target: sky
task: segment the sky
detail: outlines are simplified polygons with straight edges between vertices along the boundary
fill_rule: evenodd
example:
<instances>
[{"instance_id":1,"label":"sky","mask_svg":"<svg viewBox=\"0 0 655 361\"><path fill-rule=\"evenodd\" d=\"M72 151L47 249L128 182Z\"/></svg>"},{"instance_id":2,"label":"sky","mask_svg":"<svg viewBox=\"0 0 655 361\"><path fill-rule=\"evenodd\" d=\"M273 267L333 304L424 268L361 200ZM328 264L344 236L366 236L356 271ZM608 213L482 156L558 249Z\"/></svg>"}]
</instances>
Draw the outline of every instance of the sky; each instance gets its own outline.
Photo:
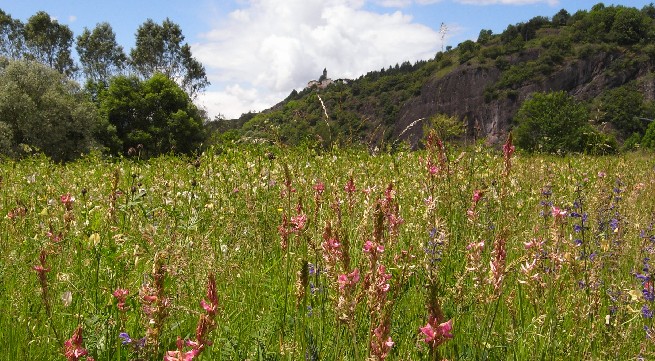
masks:
<instances>
[{"instance_id":1,"label":"sky","mask_svg":"<svg viewBox=\"0 0 655 361\"><path fill-rule=\"evenodd\" d=\"M536 16L551 16L564 8L572 14L581 9L588 10L599 0L384 0L126 0L0 0L0 9L24 23L38 11L45 11L60 23L69 26L76 37L86 28L93 29L98 23L109 22L126 53L134 46L136 29L149 18L159 23L168 18L180 26L187 41L192 47L192 54L204 65L211 85L196 99L196 103L207 110L210 117L235 118L246 112L264 110L286 98L292 90L302 90L310 80L317 79L325 67L331 79L353 79L369 72L407 61L428 60L446 46L455 46L465 40L476 40L481 28L500 33L510 24L526 21ZM653 1L624 0L604 3L641 8Z\"/></svg>"}]
</instances>

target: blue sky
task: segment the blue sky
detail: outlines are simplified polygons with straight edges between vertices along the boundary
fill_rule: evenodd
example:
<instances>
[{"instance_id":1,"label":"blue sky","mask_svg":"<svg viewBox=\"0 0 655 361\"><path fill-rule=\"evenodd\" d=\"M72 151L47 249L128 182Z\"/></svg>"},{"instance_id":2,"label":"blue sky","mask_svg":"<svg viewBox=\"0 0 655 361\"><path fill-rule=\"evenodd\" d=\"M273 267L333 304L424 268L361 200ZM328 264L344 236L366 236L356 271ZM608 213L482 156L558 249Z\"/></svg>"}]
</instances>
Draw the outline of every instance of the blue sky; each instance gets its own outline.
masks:
<instances>
[{"instance_id":1,"label":"blue sky","mask_svg":"<svg viewBox=\"0 0 655 361\"><path fill-rule=\"evenodd\" d=\"M117 35L117 40L127 52L134 44L134 35L139 25L149 18L159 22L168 18L180 25L197 58L204 64L212 84L197 101L213 116L221 114L229 118L248 111L260 111L280 101L294 89L302 89L308 81L317 78L326 66L331 78L354 78L367 72L408 60L429 59L446 44L454 46L467 39L475 40L481 29L489 29L498 34L510 24L528 20L535 16L551 16L563 8L572 13L581 9L589 9L600 1L574 0L201 0L196 1L182 0L115 0L111 1L71 0L0 0L0 8L13 17L25 21L37 11L44 10L60 22L69 26L77 37L85 27L92 29L99 22L109 22ZM652 1L623 0L613 2L605 0L605 5L618 4L640 8ZM442 22L448 29L443 45L438 31Z\"/></svg>"}]
</instances>

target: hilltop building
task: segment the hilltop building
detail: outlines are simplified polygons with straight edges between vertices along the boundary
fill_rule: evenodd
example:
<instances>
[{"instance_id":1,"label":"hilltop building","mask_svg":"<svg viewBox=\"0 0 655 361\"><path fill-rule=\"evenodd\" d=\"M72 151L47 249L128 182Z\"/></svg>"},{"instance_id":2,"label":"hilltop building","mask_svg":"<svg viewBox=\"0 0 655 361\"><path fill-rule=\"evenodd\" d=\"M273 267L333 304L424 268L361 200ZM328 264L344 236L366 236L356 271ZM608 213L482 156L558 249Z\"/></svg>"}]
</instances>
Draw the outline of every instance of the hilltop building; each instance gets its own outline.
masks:
<instances>
[{"instance_id":1,"label":"hilltop building","mask_svg":"<svg viewBox=\"0 0 655 361\"><path fill-rule=\"evenodd\" d=\"M309 82L308 81L307 88L311 88L324 89L328 86L333 83L332 79L328 78L327 74L327 70L328 69L324 68L323 73L319 78L318 80L313 80Z\"/></svg>"}]
</instances>

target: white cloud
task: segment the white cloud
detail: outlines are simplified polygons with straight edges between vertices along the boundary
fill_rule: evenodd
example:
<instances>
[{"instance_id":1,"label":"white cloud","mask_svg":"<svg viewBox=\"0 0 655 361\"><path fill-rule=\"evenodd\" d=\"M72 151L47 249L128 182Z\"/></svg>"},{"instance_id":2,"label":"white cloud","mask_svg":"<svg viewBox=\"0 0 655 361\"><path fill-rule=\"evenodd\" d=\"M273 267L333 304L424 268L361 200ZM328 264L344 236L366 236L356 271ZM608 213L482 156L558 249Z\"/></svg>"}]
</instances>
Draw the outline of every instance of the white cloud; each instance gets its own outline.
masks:
<instances>
[{"instance_id":1,"label":"white cloud","mask_svg":"<svg viewBox=\"0 0 655 361\"><path fill-rule=\"evenodd\" d=\"M509 5L524 5L542 3L546 3L551 6L556 6L561 2L558 0L456 0L457 2L465 4L480 5L492 5L496 4Z\"/></svg>"},{"instance_id":2,"label":"white cloud","mask_svg":"<svg viewBox=\"0 0 655 361\"><path fill-rule=\"evenodd\" d=\"M392 7L401 8L409 6L415 3L421 5L425 5L437 3L444 0L375 0L374 2L378 5L385 7Z\"/></svg>"},{"instance_id":3,"label":"white cloud","mask_svg":"<svg viewBox=\"0 0 655 361\"><path fill-rule=\"evenodd\" d=\"M293 88L302 89L309 80L316 79L326 66L330 78L354 78L367 72L408 60L412 61L431 58L441 47L439 34L433 29L413 22L411 17L399 11L383 14L371 12L364 9L365 0L249 0L246 6L230 13L228 18L211 31L203 35L204 41L193 45L193 53L206 67L213 86L208 93L201 97L210 115L223 114L229 118L251 110L262 110L283 99ZM423 2L435 0L417 0Z\"/></svg>"},{"instance_id":4,"label":"white cloud","mask_svg":"<svg viewBox=\"0 0 655 361\"><path fill-rule=\"evenodd\" d=\"M75 22L77 20L77 16L73 15L69 15L68 18L68 22L71 23Z\"/></svg>"}]
</instances>

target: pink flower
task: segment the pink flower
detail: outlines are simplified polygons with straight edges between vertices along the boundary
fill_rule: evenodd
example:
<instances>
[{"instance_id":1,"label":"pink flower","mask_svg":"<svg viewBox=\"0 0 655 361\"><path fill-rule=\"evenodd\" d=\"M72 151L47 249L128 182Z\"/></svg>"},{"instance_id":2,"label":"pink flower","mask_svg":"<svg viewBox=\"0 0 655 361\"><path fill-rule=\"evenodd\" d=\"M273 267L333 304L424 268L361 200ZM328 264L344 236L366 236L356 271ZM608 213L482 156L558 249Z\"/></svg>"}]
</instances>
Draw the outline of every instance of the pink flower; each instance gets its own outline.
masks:
<instances>
[{"instance_id":1,"label":"pink flower","mask_svg":"<svg viewBox=\"0 0 655 361\"><path fill-rule=\"evenodd\" d=\"M61 203L65 204L69 204L75 201L75 198L71 196L71 195L67 193L68 194L61 195L60 198Z\"/></svg>"},{"instance_id":2,"label":"pink flower","mask_svg":"<svg viewBox=\"0 0 655 361\"><path fill-rule=\"evenodd\" d=\"M452 331L452 320L442 323L435 327L429 321L425 326L420 328L421 333L425 336L424 342L430 344L434 347L438 346L443 343L448 339L453 338Z\"/></svg>"},{"instance_id":3,"label":"pink flower","mask_svg":"<svg viewBox=\"0 0 655 361\"><path fill-rule=\"evenodd\" d=\"M478 203L483 196L483 191L481 190L475 190L473 194L473 195L472 199L474 203Z\"/></svg>"},{"instance_id":4,"label":"pink flower","mask_svg":"<svg viewBox=\"0 0 655 361\"><path fill-rule=\"evenodd\" d=\"M61 202L65 207L67 211L73 210L72 209L73 203L75 200L75 198L70 195L68 193L61 196L60 195L60 200Z\"/></svg>"},{"instance_id":5,"label":"pink flower","mask_svg":"<svg viewBox=\"0 0 655 361\"><path fill-rule=\"evenodd\" d=\"M192 349L192 350L186 352L178 351L167 351L166 354L163 359L165 361L189 361L193 360L195 356L197 356L200 352L200 351L196 349Z\"/></svg>"},{"instance_id":6,"label":"pink flower","mask_svg":"<svg viewBox=\"0 0 655 361\"><path fill-rule=\"evenodd\" d=\"M291 223L293 226L293 231L295 232L299 232L304 229L307 221L307 216L303 213L301 213L296 216L292 217L291 218Z\"/></svg>"},{"instance_id":7,"label":"pink flower","mask_svg":"<svg viewBox=\"0 0 655 361\"><path fill-rule=\"evenodd\" d=\"M349 194L353 194L356 190L355 183L354 185L354 180L351 176L344 188L345 191Z\"/></svg>"},{"instance_id":8,"label":"pink flower","mask_svg":"<svg viewBox=\"0 0 655 361\"><path fill-rule=\"evenodd\" d=\"M82 346L83 341L82 334L82 327L78 326L74 332L70 339L66 340L64 344L64 354L68 361L78 361L82 356L86 356L89 352L84 348Z\"/></svg>"},{"instance_id":9,"label":"pink flower","mask_svg":"<svg viewBox=\"0 0 655 361\"><path fill-rule=\"evenodd\" d=\"M207 297L210 301L201 300L201 307L211 316L215 315L217 311L218 307L218 296L217 294L215 278L213 274L208 275L207 293Z\"/></svg>"},{"instance_id":10,"label":"pink flower","mask_svg":"<svg viewBox=\"0 0 655 361\"><path fill-rule=\"evenodd\" d=\"M354 286L360 279L360 275L359 270L360 269L356 268L351 273L347 274L343 274L339 275L337 281L339 284L339 289L343 291L346 287L350 286Z\"/></svg>"},{"instance_id":11,"label":"pink flower","mask_svg":"<svg viewBox=\"0 0 655 361\"><path fill-rule=\"evenodd\" d=\"M325 185L323 182L319 181L313 186L313 188L317 195L322 195L325 189Z\"/></svg>"},{"instance_id":12,"label":"pink flower","mask_svg":"<svg viewBox=\"0 0 655 361\"><path fill-rule=\"evenodd\" d=\"M369 240L367 240L364 245L363 247L363 251L367 253L373 254L378 253L383 253L384 251L384 246L380 244L378 244Z\"/></svg>"},{"instance_id":13,"label":"pink flower","mask_svg":"<svg viewBox=\"0 0 655 361\"><path fill-rule=\"evenodd\" d=\"M126 298L129 294L129 290L125 289L116 289L113 293L113 297L117 298L118 302L117 306L120 311L124 311L126 310L125 301L126 303Z\"/></svg>"},{"instance_id":14,"label":"pink flower","mask_svg":"<svg viewBox=\"0 0 655 361\"><path fill-rule=\"evenodd\" d=\"M552 215L557 219L562 219L566 216L567 212L567 211L554 206L552 206Z\"/></svg>"}]
</instances>

